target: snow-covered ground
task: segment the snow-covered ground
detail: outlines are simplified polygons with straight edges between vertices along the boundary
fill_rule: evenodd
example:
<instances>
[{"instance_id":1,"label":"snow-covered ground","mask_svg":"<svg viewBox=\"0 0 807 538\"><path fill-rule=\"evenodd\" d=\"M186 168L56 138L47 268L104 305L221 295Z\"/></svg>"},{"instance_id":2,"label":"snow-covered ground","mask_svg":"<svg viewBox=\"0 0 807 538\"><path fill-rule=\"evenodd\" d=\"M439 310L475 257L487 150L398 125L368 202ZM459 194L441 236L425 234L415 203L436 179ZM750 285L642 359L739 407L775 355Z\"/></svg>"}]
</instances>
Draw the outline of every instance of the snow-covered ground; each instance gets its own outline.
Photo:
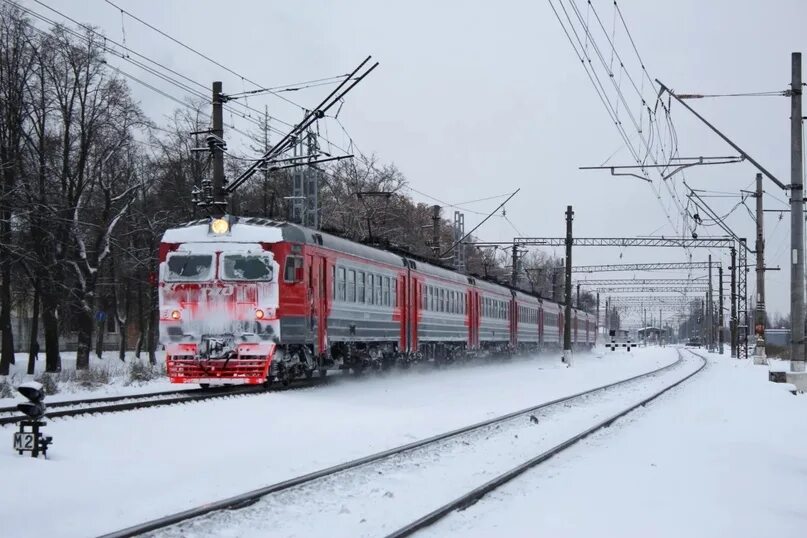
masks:
<instances>
[{"instance_id":1,"label":"snow-covered ground","mask_svg":"<svg viewBox=\"0 0 807 538\"><path fill-rule=\"evenodd\" d=\"M132 381L130 369L135 361L144 366L148 360L146 353L138 360L131 353L127 354L126 362L119 361L117 352L106 351L99 360L94 353L90 356L91 379L83 381L75 372L76 352L62 352L62 372L51 375L58 386L59 392L46 398L52 402L79 399L174 390L184 387L171 384L164 375L156 375L154 379L146 381ZM44 373L45 366L44 353L40 353L39 359L35 364L35 376L27 376L28 353L15 353L15 364L11 365L9 376L0 376L0 383L4 378L15 388L21 384ZM15 392L14 396L6 398L0 397L0 407L13 406L18 396ZM157 363L154 368L156 373L162 372L164 363L164 352L160 351L157 355ZM197 385L188 385L187 388L197 388Z\"/></svg>"},{"instance_id":2,"label":"snow-covered ground","mask_svg":"<svg viewBox=\"0 0 807 538\"><path fill-rule=\"evenodd\" d=\"M792 396L783 386L767 382L767 367L710 354L707 370L654 402L508 484L465 511L455 513L418 536L460 537L521 536L583 537L602 536L671 538L690 537L805 537L807 530L807 395Z\"/></svg>"},{"instance_id":3,"label":"snow-covered ground","mask_svg":"<svg viewBox=\"0 0 807 538\"><path fill-rule=\"evenodd\" d=\"M372 538L386 535L575 435L637 403L681 379L701 366L702 360L685 353L683 362L659 373L510 419L482 429L348 471L267 497L249 507L234 511L220 511L154 534L162 538L236 536L240 538L259 538L297 536L320 536L325 528L329 538Z\"/></svg>"},{"instance_id":4,"label":"snow-covered ground","mask_svg":"<svg viewBox=\"0 0 807 538\"><path fill-rule=\"evenodd\" d=\"M9 445L0 451L0 474L5 484L20 485L16 488L3 488L0 497L0 518L3 536L84 536L100 534L232 495L535 404L658 368L677 359L674 349L654 349L575 355L575 368L563 368L555 355L428 371L395 372L385 375L341 379L316 387L130 412L52 421L46 429L54 439L50 460L19 456L11 450L12 428L0 428ZM48 507L48 517L42 517L43 507Z\"/></svg>"}]
</instances>

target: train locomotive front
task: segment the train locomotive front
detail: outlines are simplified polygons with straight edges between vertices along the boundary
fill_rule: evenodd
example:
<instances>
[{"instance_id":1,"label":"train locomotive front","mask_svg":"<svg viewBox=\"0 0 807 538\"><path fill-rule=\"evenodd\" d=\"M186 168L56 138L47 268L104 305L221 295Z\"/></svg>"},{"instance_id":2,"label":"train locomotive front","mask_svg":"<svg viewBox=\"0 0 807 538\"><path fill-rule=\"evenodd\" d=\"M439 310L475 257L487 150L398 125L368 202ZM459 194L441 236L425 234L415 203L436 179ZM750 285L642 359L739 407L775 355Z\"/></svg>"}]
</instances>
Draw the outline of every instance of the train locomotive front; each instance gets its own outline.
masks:
<instances>
[{"instance_id":1,"label":"train locomotive front","mask_svg":"<svg viewBox=\"0 0 807 538\"><path fill-rule=\"evenodd\" d=\"M279 304L278 265L271 249L273 242L281 240L279 231L263 230L259 236L249 227L233 226L234 218L224 217L189 224L184 227L166 230L160 247L159 290L160 342L165 347L167 374L172 383L193 383L205 386L221 384L261 384L270 379L270 369L276 353L280 327L277 314Z\"/></svg>"}]
</instances>

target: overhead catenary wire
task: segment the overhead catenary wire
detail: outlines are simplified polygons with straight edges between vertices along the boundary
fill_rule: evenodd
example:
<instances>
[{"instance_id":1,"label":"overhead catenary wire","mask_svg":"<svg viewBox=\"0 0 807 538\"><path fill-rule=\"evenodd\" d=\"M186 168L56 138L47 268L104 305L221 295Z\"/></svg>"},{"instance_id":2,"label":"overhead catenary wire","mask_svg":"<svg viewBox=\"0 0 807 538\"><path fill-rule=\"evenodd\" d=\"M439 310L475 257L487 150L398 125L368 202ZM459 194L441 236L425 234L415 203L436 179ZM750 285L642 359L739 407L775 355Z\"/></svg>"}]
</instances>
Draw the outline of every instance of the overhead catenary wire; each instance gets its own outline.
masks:
<instances>
[{"instance_id":1,"label":"overhead catenary wire","mask_svg":"<svg viewBox=\"0 0 807 538\"><path fill-rule=\"evenodd\" d=\"M154 26L137 16L117 5L110 0L105 0L107 3L138 22L149 28L182 47L245 81L259 88L263 88L264 86L233 70L192 47L177 39L158 28ZM303 106L281 95L270 91L269 93L303 110L307 110Z\"/></svg>"},{"instance_id":2,"label":"overhead catenary wire","mask_svg":"<svg viewBox=\"0 0 807 538\"><path fill-rule=\"evenodd\" d=\"M636 130L646 150L643 159L631 142L624 125L618 116L615 106L608 97L608 93L593 64L592 59L582 45L582 40L575 27L575 23L562 0L556 0L560 11L553 0L548 0L551 7L573 49L577 55L598 95L636 163L640 164L651 156L657 164L659 159L655 155L650 144L642 135L640 126L631 112L623 92L613 80L613 73L608 70L607 63L591 32L573 2L569 3L579 22L584 27L581 31L590 41L597 57L615 86L617 100L621 102ZM654 183L650 184L667 219L673 229L677 228L668 210L662 201L661 195ZM670 196L674 199L680 211L684 209L675 192L667 185ZM560 10L566 15L567 24L561 19ZM675 141L675 136L671 132L670 137L671 141ZM641 102L646 103L644 96L640 95ZM669 154L674 154L676 150L671 150ZM620 62L624 67L624 63L619 56ZM633 82L632 87L639 91ZM662 105L664 111L668 109ZM596 12L592 5L592 11Z\"/></svg>"},{"instance_id":3,"label":"overhead catenary wire","mask_svg":"<svg viewBox=\"0 0 807 538\"><path fill-rule=\"evenodd\" d=\"M173 85L197 99L208 100L209 96L191 88L186 84L139 61L132 58L131 54L143 59L198 86L206 89L203 85L129 48L122 45L63 13L50 7L43 3L35 0L45 7L56 13L90 33L99 37L102 42L105 52L127 62L168 83ZM111 64L106 64L127 78L183 106L198 112L200 112L181 99ZM1 0L16 6L37 20L53 26L60 25L56 21L21 5L13 0ZM60 26L71 35L88 43L92 43L92 39L64 25ZM252 135L229 124L227 127L248 138L253 139ZM248 117L228 107L230 113L254 122ZM112 43L126 51L126 54L115 50L109 47L107 43ZM46 33L40 29L33 26L35 30Z\"/></svg>"}]
</instances>

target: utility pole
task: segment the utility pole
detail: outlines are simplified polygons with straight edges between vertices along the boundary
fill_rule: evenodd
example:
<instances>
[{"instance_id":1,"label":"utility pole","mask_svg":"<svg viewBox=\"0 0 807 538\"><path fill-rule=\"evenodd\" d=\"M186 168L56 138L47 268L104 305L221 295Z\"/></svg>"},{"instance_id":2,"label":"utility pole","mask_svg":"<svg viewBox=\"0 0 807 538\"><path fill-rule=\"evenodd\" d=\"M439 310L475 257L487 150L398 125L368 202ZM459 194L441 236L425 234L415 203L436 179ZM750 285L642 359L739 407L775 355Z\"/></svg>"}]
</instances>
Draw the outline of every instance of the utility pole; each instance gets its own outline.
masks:
<instances>
[{"instance_id":1,"label":"utility pole","mask_svg":"<svg viewBox=\"0 0 807 538\"><path fill-rule=\"evenodd\" d=\"M722 264L718 266L719 286L719 298L718 302L719 306L718 311L718 322L719 328L718 332L719 352L722 357L724 350L724 329L723 331L724 323L723 298L723 273Z\"/></svg>"},{"instance_id":2,"label":"utility pole","mask_svg":"<svg viewBox=\"0 0 807 538\"><path fill-rule=\"evenodd\" d=\"M432 205L432 243L431 245L435 258L439 258L440 248L440 220L441 206L437 205Z\"/></svg>"},{"instance_id":3,"label":"utility pole","mask_svg":"<svg viewBox=\"0 0 807 538\"><path fill-rule=\"evenodd\" d=\"M737 266L736 268L736 248L732 246L730 250L731 256L731 286L730 295L731 307L730 326L731 348L731 358L737 358L738 354L737 306L736 279Z\"/></svg>"},{"instance_id":4,"label":"utility pole","mask_svg":"<svg viewBox=\"0 0 807 538\"><path fill-rule=\"evenodd\" d=\"M755 350L754 363L762 365L767 364L765 345L765 280L763 218L763 200L762 177L762 173L756 173L756 233L757 235L755 249L756 253L756 286L757 290L755 320L756 347Z\"/></svg>"},{"instance_id":5,"label":"utility pole","mask_svg":"<svg viewBox=\"0 0 807 538\"><path fill-rule=\"evenodd\" d=\"M600 310L600 295L597 291L596 298L596 312L595 335L595 344L596 346L600 330L600 318L599 314Z\"/></svg>"},{"instance_id":6,"label":"utility pole","mask_svg":"<svg viewBox=\"0 0 807 538\"><path fill-rule=\"evenodd\" d=\"M581 308L580 301L580 283L578 283L576 287L576 306L579 310Z\"/></svg>"},{"instance_id":7,"label":"utility pole","mask_svg":"<svg viewBox=\"0 0 807 538\"><path fill-rule=\"evenodd\" d=\"M663 324L662 323L662 310L663 309L659 308L659 315L658 324L659 328L658 337L658 342L657 342L659 346L661 345L662 331Z\"/></svg>"},{"instance_id":8,"label":"utility pole","mask_svg":"<svg viewBox=\"0 0 807 538\"><path fill-rule=\"evenodd\" d=\"M566 249L565 268L565 303L564 326L564 345L562 357L563 362L570 366L572 365L571 328L572 318L572 310L571 306L572 296L572 284L571 280L572 266L572 245L573 241L572 232L572 224L574 212L569 204L566 211L566 238L565 245Z\"/></svg>"},{"instance_id":9,"label":"utility pole","mask_svg":"<svg viewBox=\"0 0 807 538\"><path fill-rule=\"evenodd\" d=\"M212 89L212 136L208 143L212 153L212 194L214 211L219 214L223 214L226 210L227 203L223 189L224 187L224 151L225 149L223 127L223 107L224 97L222 94L222 81L214 81Z\"/></svg>"},{"instance_id":10,"label":"utility pole","mask_svg":"<svg viewBox=\"0 0 807 538\"><path fill-rule=\"evenodd\" d=\"M513 288L517 287L518 282L519 266L520 261L519 256L519 250L518 246L514 243L512 247L512 266L510 283Z\"/></svg>"},{"instance_id":11,"label":"utility pole","mask_svg":"<svg viewBox=\"0 0 807 538\"><path fill-rule=\"evenodd\" d=\"M706 318L708 330L707 334L708 344L708 351L714 351L713 310L712 299L713 289L713 284L712 261L711 254L708 257L709 266L708 273L708 287L706 307L707 309L707 318Z\"/></svg>"},{"instance_id":12,"label":"utility pole","mask_svg":"<svg viewBox=\"0 0 807 538\"><path fill-rule=\"evenodd\" d=\"M464 214L458 211L454 211L454 242L457 244L453 251L453 258L455 270L461 273L466 273L466 256L465 245L462 241L462 239L465 235L464 220Z\"/></svg>"},{"instance_id":13,"label":"utility pole","mask_svg":"<svg viewBox=\"0 0 807 538\"><path fill-rule=\"evenodd\" d=\"M792 77L791 86L791 209L791 336L790 372L805 372L804 339L804 299L805 289L804 266L804 235L802 157L802 94L801 53L793 52L791 58Z\"/></svg>"}]
</instances>

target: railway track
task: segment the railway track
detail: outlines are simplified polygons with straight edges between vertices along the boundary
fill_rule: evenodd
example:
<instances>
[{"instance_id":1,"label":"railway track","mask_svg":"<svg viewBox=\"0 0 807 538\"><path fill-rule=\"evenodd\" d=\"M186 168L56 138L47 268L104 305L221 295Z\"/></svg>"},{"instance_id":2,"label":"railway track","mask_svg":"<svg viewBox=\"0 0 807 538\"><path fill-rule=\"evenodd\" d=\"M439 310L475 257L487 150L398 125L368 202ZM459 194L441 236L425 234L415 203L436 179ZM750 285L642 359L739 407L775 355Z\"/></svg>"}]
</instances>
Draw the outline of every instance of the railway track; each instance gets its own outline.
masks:
<instances>
[{"instance_id":1,"label":"railway track","mask_svg":"<svg viewBox=\"0 0 807 538\"><path fill-rule=\"evenodd\" d=\"M702 371L708 363L702 355L688 350L692 354L700 358L703 362L697 369L669 385L638 402L614 414L545 451L497 476L491 480L443 505L429 513L386 535L386 538L402 538L410 536L438 522L454 512L468 507L475 503L489 493L508 483L520 475L569 448L590 435L606 427L640 407L644 406Z\"/></svg>"},{"instance_id":2,"label":"railway track","mask_svg":"<svg viewBox=\"0 0 807 538\"><path fill-rule=\"evenodd\" d=\"M195 402L213 399L252 394L263 394L268 391L262 385L249 385L211 388L205 389L182 389L167 391L64 401L46 403L48 408L45 419L51 419L137 410L155 407ZM14 424L26 419L25 415L20 415L16 407L2 407L0 411L0 426ZM285 390L311 387L327 381L328 378L315 377L309 380L294 381L287 387L279 385L272 386L269 391ZM55 408L63 410L50 411Z\"/></svg>"},{"instance_id":3,"label":"railway track","mask_svg":"<svg viewBox=\"0 0 807 538\"><path fill-rule=\"evenodd\" d=\"M678 349L678 360L668 365L645 373L513 412L424 439L300 476L232 497L193 508L107 534L102 538L123 538L161 530L170 535L172 530L178 535L185 535L188 526L194 526L191 533L198 530L197 526L204 526L207 519L199 519L203 516L214 518L225 511L246 508L266 498L272 498L285 492L295 492L323 479L342 480L348 471L359 471L373 464L389 463L415 452L428 451L444 443L457 442L472 446L474 442L473 436L496 435L507 429L506 423L524 422L523 418L528 417L537 423L536 414L571 407L570 402L609 392L613 388L627 386L680 367L686 362ZM491 488L483 492L474 490L467 501L454 501L459 507L473 497L478 498L533 466L557 453L597 430L608 425L638 407L645 404L700 371L701 368L656 392L634 405L557 445L549 452L545 452L527 462L517 473L507 477L497 477L499 481L486 483L483 487ZM404 527L389 536L406 536L438 520L455 509L453 503L450 507L445 506ZM373 467L371 474L382 475L389 470L377 470ZM240 519L244 516L240 514L236 518ZM462 440L470 438L470 442Z\"/></svg>"}]
</instances>

